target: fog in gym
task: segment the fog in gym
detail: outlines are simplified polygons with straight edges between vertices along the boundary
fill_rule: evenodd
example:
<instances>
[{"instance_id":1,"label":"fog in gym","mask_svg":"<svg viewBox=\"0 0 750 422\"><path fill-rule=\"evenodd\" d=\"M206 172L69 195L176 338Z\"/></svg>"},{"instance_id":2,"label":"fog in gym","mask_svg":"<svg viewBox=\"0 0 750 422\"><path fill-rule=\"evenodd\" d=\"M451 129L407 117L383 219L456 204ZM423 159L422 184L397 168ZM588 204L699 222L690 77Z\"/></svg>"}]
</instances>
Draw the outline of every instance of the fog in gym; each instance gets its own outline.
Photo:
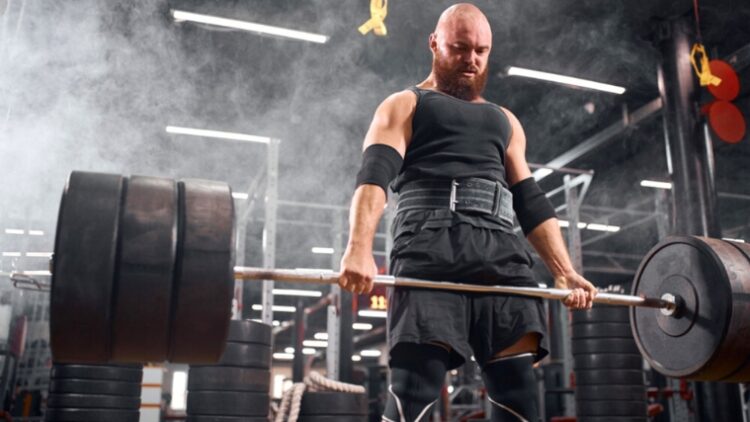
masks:
<instances>
[{"instance_id":1,"label":"fog in gym","mask_svg":"<svg viewBox=\"0 0 750 422\"><path fill-rule=\"evenodd\" d=\"M337 271L349 237L348 212L362 160L362 143L378 105L391 94L421 83L430 73L433 59L427 42L441 13L456 1L374 0L182 0L80 1L0 0L0 365L0 419L10 421L306 421L381 421L388 395L387 292L383 285L359 296L325 284L236 281L231 317L253 325L252 339L228 338L241 351L212 365L236 369L197 379L194 362L163 359L124 362L114 358L89 362L103 367L76 366L54 359L50 298L63 293L53 285L51 257L64 247L55 243L62 192L72 171L220 181L232 187L234 211L233 266ZM750 140L745 127L750 108L750 0L656 0L648 2L576 0L476 0L492 26L493 42L484 99L510 109L520 120L527 138L526 160L556 212L575 269L601 290L636 296L669 290L633 286L649 271L689 281L695 295L676 299L678 309L700 309L701 292L719 288L696 287L697 264L676 275L646 264L653 247L673 235L707 236L737 245L747 259L714 277L726 281L728 304L736 318L722 327L665 322L663 318L712 319L696 310L667 316L648 308L655 328L638 328L640 308L618 307L623 318L599 320L588 311L569 311L555 299L546 301L550 354L534 367L542 421L749 421L750 354L747 295L750 286ZM479 366L473 360L447 373L440 397L423 421L493 421ZM710 335L727 345L691 373L670 372L655 362L670 353L644 352L658 342L647 330L667 332L677 360ZM581 360L582 325L594 327L586 340L603 343L616 336L607 326L626 326L625 349L610 351L623 365L596 367L596 360ZM379 274L388 274L397 195L391 192L372 247ZM67 296L69 313L85 316L98 305L115 308L121 256L116 255L108 286L115 286L108 306L82 291ZM169 297L135 299L130 329L139 330L153 319L135 317L146 308L164 309L174 328L177 280ZM531 244L524 240L539 287L554 287L556 282ZM229 383L250 367L253 388ZM719 363L743 355L736 369L720 374ZM71 338L85 338L90 325L80 322ZM90 347L73 339L63 346L77 352ZM105 322L108 338L118 338L117 323ZM226 321L215 328L224 351ZM728 98L724 96L735 74L740 85ZM121 225L112 250L124 250ZM187 230L180 219L173 232L180 240ZM301 396L303 412L285 414ZM526 77L524 71L548 72L544 77ZM70 236L95 236L82 227ZM636 371L636 381L618 376ZM517 220L514 233L525 239ZM291 36L278 28L304 32ZM583 381L595 373L602 381ZM705 55L690 50L704 45ZM104 252L91 261L107 261ZM637 369L623 369L635 359Z\"/></svg>"}]
</instances>

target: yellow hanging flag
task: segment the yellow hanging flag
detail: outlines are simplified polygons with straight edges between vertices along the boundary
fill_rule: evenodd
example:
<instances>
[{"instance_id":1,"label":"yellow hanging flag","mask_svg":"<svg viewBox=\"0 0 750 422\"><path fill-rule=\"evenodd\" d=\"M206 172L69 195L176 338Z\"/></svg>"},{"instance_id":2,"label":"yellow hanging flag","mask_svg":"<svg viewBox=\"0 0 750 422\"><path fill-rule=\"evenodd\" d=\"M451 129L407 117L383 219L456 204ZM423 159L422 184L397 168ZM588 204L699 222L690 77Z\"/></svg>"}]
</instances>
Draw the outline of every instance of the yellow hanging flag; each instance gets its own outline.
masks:
<instances>
[{"instance_id":1,"label":"yellow hanging flag","mask_svg":"<svg viewBox=\"0 0 750 422\"><path fill-rule=\"evenodd\" d=\"M387 0L371 0L370 6L371 18L358 28L359 31L363 36L372 30L376 36L383 36L387 35L387 29L384 23L384 20L387 15Z\"/></svg>"},{"instance_id":2,"label":"yellow hanging flag","mask_svg":"<svg viewBox=\"0 0 750 422\"><path fill-rule=\"evenodd\" d=\"M700 42L693 45L690 56L690 60L695 72L699 79L701 87L710 85L717 86L721 84L722 80L711 73L708 56L704 47ZM696 57L699 53L701 55L699 68Z\"/></svg>"}]
</instances>

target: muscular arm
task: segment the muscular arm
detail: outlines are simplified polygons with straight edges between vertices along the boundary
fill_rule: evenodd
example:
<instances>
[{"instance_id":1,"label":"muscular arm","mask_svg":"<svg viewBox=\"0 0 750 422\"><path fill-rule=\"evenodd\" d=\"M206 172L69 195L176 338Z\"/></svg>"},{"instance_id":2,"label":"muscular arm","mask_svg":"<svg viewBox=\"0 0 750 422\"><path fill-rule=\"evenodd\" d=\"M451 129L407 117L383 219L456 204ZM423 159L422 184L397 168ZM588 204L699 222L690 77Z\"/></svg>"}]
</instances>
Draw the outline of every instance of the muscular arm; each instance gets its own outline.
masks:
<instances>
[{"instance_id":1,"label":"muscular arm","mask_svg":"<svg viewBox=\"0 0 750 422\"><path fill-rule=\"evenodd\" d=\"M372 290L372 280L377 271L373 257L372 247L376 229L386 203L386 193L379 185L363 184L356 189L352 201L349 217L350 227L349 240L341 264L341 276L338 282L342 287L357 293ZM417 100L412 92L404 91L392 95L382 102L376 111L364 141L363 150L374 144L383 144L391 146L404 157L411 135L411 120Z\"/></svg>"},{"instance_id":2,"label":"muscular arm","mask_svg":"<svg viewBox=\"0 0 750 422\"><path fill-rule=\"evenodd\" d=\"M573 289L574 293L564 300L565 304L574 307L589 307L596 293L595 287L576 272L573 266L563 239L558 220L554 217L544 221L527 234L527 238L542 259L554 278L556 287ZM522 126L516 117L510 112L504 109L510 120L512 129L512 135L506 153L506 174L509 185L513 185L532 176L525 157L526 139Z\"/></svg>"}]
</instances>

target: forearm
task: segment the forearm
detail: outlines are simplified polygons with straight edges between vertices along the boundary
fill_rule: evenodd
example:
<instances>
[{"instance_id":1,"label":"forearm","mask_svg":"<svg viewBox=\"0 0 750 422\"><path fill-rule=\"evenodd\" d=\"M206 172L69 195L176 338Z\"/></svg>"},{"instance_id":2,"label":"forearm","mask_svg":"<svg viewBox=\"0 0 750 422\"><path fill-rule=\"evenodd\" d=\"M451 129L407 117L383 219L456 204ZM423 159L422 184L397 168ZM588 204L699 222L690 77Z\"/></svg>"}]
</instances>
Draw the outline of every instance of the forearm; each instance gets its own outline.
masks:
<instances>
[{"instance_id":1,"label":"forearm","mask_svg":"<svg viewBox=\"0 0 750 422\"><path fill-rule=\"evenodd\" d=\"M557 218L550 218L541 223L528 234L527 238L539 255L555 279L568 275L575 272L560 229Z\"/></svg>"},{"instance_id":2,"label":"forearm","mask_svg":"<svg viewBox=\"0 0 750 422\"><path fill-rule=\"evenodd\" d=\"M347 248L350 249L371 252L376 231L386 203L386 195L382 188L375 185L365 184L358 187L355 192L353 197L349 216L350 230L348 244Z\"/></svg>"}]
</instances>

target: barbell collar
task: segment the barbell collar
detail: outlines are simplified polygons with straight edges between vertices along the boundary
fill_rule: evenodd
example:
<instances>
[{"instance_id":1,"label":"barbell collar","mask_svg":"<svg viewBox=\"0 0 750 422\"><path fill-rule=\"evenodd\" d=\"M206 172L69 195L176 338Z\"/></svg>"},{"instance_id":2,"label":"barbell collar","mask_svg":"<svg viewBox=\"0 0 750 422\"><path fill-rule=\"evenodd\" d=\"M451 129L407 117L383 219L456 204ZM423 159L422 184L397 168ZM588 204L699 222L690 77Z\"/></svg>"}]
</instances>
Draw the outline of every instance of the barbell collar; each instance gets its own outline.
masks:
<instances>
[{"instance_id":1,"label":"barbell collar","mask_svg":"<svg viewBox=\"0 0 750 422\"><path fill-rule=\"evenodd\" d=\"M471 284L442 281L431 281L412 278L396 277L385 275L377 275L372 282L377 285L400 287L407 287L480 293L509 294L559 300L565 299L572 291L567 289L488 285ZM253 267L234 267L235 279L242 280L268 280L316 284L338 284L339 273L329 270L312 271L308 270L274 269L268 269ZM633 306L664 309L672 313L677 308L675 297L650 298L628 295L605 293L598 293L593 302L610 305Z\"/></svg>"}]
</instances>

